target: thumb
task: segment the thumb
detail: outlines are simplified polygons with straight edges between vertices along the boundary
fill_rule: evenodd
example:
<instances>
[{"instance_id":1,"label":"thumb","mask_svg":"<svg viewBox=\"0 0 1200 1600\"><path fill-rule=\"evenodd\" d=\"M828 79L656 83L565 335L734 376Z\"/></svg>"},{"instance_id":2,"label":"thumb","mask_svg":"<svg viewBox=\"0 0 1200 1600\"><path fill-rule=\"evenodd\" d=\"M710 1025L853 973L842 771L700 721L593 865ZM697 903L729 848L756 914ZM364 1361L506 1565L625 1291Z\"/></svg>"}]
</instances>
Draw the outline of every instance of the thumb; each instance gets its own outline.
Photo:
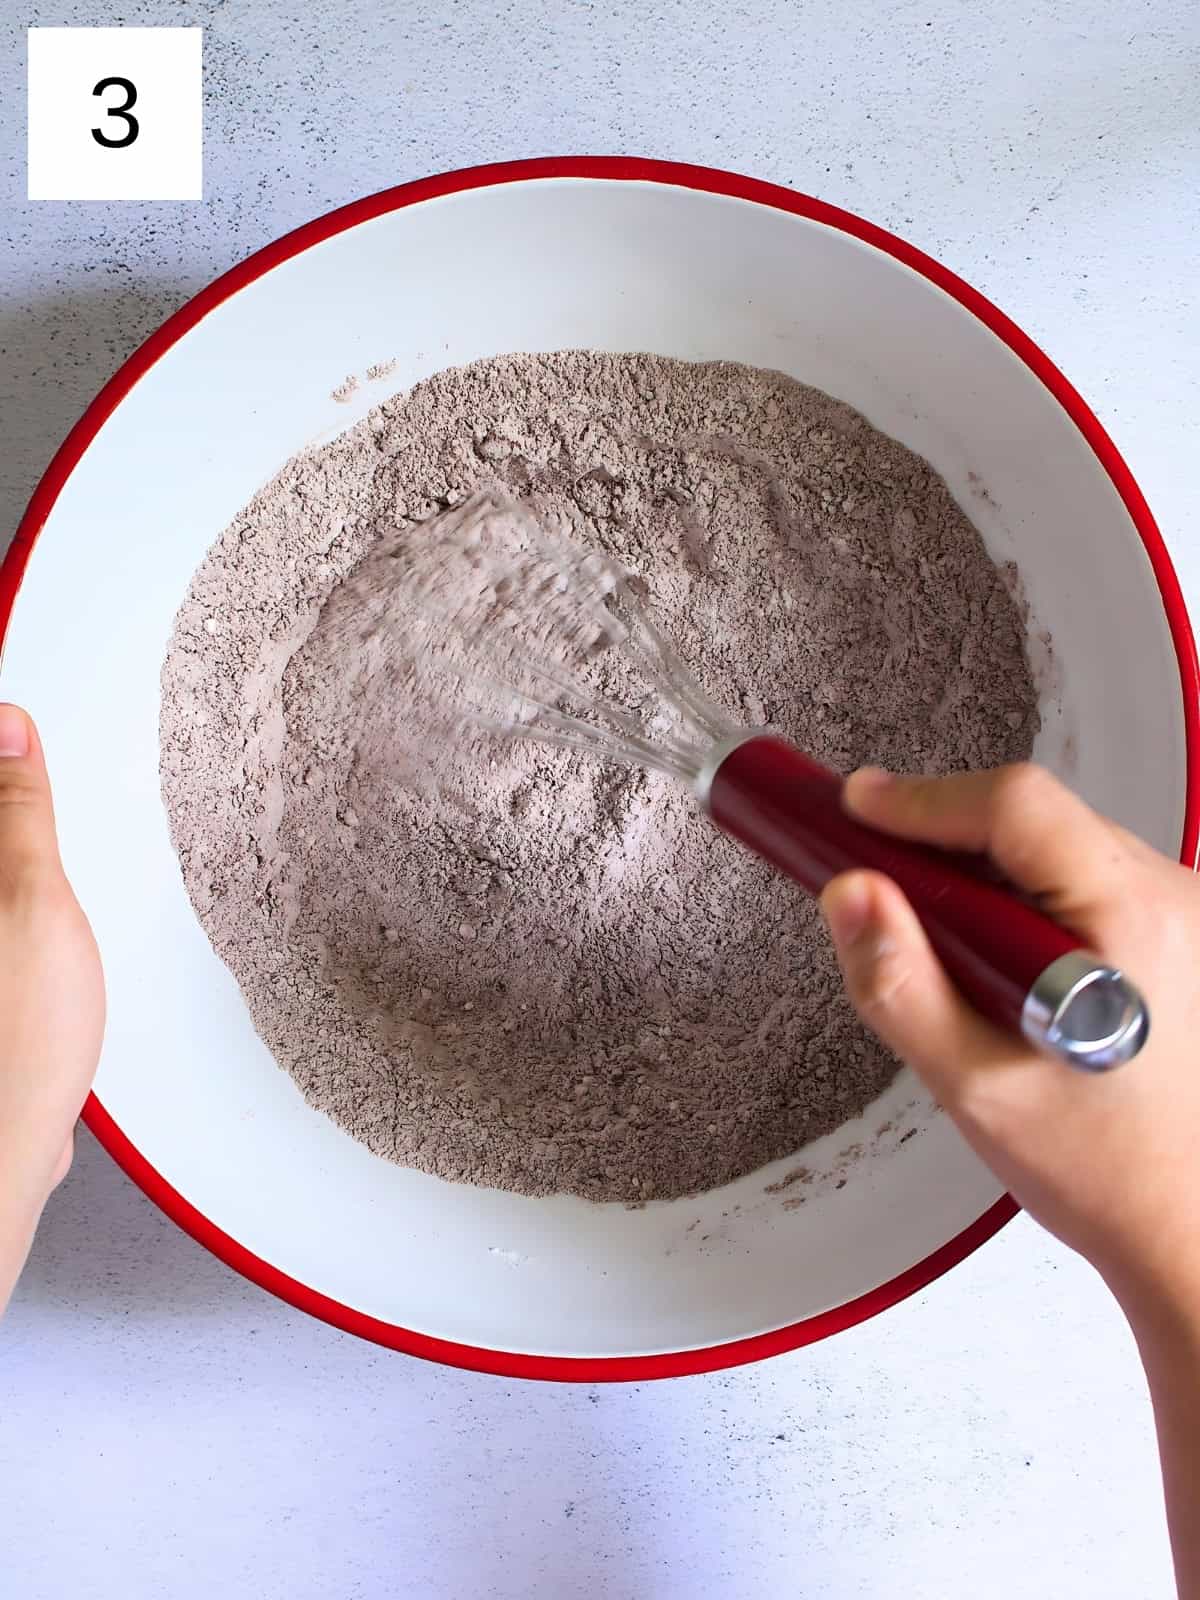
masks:
<instances>
[{"instance_id":1,"label":"thumb","mask_svg":"<svg viewBox=\"0 0 1200 1600\"><path fill-rule=\"evenodd\" d=\"M900 889L889 878L874 872L854 871L833 879L821 895L821 906L831 933L849 996L861 1018L884 1043L917 1071L943 1106L952 1103L965 1070L1012 1058L1012 1042L979 1015L960 997L930 946L920 922Z\"/></svg>"},{"instance_id":2,"label":"thumb","mask_svg":"<svg viewBox=\"0 0 1200 1600\"><path fill-rule=\"evenodd\" d=\"M51 793L40 741L30 717L16 706L0 703L0 895L47 871L56 873L60 870Z\"/></svg>"}]
</instances>

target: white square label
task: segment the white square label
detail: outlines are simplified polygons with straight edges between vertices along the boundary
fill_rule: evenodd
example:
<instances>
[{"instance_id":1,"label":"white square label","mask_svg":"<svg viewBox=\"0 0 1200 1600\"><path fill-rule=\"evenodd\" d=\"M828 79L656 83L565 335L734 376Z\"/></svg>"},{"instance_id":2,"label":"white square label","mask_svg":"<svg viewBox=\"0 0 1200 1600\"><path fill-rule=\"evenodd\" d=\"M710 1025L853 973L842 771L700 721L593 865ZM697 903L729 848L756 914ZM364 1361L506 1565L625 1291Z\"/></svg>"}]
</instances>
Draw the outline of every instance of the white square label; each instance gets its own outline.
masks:
<instances>
[{"instance_id":1,"label":"white square label","mask_svg":"<svg viewBox=\"0 0 1200 1600\"><path fill-rule=\"evenodd\" d=\"M198 200L202 198L202 30L198 28L140 28L33 27L28 30L28 197L32 200Z\"/></svg>"}]
</instances>

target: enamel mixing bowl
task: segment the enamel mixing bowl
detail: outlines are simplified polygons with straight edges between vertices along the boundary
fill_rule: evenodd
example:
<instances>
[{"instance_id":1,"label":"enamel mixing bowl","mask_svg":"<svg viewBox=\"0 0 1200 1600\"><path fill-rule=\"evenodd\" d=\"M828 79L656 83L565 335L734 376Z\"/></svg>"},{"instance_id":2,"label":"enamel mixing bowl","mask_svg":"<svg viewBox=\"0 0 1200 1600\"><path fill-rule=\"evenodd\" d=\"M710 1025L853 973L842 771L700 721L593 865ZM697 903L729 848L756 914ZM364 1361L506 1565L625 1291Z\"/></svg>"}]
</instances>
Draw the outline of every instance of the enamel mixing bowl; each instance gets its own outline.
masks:
<instances>
[{"instance_id":1,"label":"enamel mixing bowl","mask_svg":"<svg viewBox=\"0 0 1200 1600\"><path fill-rule=\"evenodd\" d=\"M65 857L104 950L111 996L108 1038L87 1122L125 1169L183 1227L260 1285L339 1326L403 1350L507 1374L565 1378L648 1377L731 1365L818 1338L879 1311L956 1263L1011 1216L1012 1206L906 1071L864 1118L795 1158L701 1197L631 1209L458 1186L383 1162L307 1106L255 1036L235 985L208 945L185 896L167 832L157 778L158 679L165 643L192 572L233 513L302 445L338 433L379 400L440 368L500 352L585 347L743 361L780 369L831 392L935 463L997 557L1019 562L1045 725L1035 754L1162 850L1194 860L1198 807L1195 652L1176 582L1148 511L1116 451L1073 390L1023 334L977 294L913 248L850 215L790 192L712 171L627 160L569 159L459 173L372 196L290 234L215 282L158 331L97 397L40 484L0 576L0 626L8 617L3 689L38 715L52 761ZM395 361L341 404L330 396L348 375Z\"/></svg>"}]
</instances>

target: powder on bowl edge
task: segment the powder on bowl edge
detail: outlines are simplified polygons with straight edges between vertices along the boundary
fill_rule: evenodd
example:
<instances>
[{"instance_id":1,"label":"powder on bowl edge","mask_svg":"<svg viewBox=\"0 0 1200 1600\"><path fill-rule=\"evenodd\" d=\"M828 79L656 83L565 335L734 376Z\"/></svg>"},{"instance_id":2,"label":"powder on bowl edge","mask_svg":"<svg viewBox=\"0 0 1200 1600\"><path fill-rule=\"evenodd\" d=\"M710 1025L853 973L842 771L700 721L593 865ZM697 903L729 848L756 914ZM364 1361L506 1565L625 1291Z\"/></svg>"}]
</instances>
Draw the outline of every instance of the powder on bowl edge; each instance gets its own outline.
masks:
<instances>
[{"instance_id":1,"label":"powder on bowl edge","mask_svg":"<svg viewBox=\"0 0 1200 1600\"><path fill-rule=\"evenodd\" d=\"M814 902L715 830L671 780L528 744L496 741L486 756L434 741L416 706L346 705L345 582L381 538L493 484L575 519L587 538L646 576L652 610L714 698L747 724L769 722L819 759L844 771L869 760L901 770L939 771L1026 758L1039 723L1018 608L974 529L930 466L839 402L780 374L729 364L578 352L498 357L441 373L381 405L338 440L295 456L224 531L195 575L171 637L162 677L161 787L188 894L214 946L239 982L257 1030L308 1099L379 1155L460 1181L626 1202L705 1190L791 1152L856 1115L892 1080L897 1064L852 1016Z\"/></svg>"}]
</instances>

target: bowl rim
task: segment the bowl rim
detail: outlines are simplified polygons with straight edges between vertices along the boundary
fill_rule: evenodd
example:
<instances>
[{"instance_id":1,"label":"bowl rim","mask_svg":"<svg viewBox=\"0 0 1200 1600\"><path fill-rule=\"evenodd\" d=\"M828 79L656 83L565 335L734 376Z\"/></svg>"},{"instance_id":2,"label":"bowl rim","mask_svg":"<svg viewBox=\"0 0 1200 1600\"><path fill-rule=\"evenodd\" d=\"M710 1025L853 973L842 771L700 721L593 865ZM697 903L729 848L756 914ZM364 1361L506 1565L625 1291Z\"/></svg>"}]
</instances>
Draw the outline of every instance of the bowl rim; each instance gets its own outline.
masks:
<instances>
[{"instance_id":1,"label":"bowl rim","mask_svg":"<svg viewBox=\"0 0 1200 1600\"><path fill-rule=\"evenodd\" d=\"M1113 484L1142 540L1155 577L1176 655L1181 682L1185 738L1185 805L1180 860L1195 869L1200 835L1200 673L1195 642L1177 576L1152 514L1129 468L1086 402L1040 348L988 299L930 256L889 231L833 204L772 183L708 167L632 156L551 156L464 168L390 187L327 212L261 248L212 281L161 324L102 387L58 449L38 483L0 567L0 650L34 544L67 480L107 419L144 374L185 334L217 306L283 262L347 229L398 209L464 191L541 180L580 180L663 185L749 201L835 228L889 255L947 293L1005 343L1067 412ZM720 1370L795 1349L865 1321L931 1283L993 1236L1020 1209L1007 1194L938 1249L887 1282L840 1305L778 1329L705 1347L633 1356L567 1357L532 1355L448 1341L372 1317L290 1277L222 1231L179 1193L128 1139L93 1092L83 1108L83 1120L100 1143L149 1198L186 1232L236 1271L284 1301L344 1331L410 1355L497 1376L574 1382L637 1381Z\"/></svg>"}]
</instances>

